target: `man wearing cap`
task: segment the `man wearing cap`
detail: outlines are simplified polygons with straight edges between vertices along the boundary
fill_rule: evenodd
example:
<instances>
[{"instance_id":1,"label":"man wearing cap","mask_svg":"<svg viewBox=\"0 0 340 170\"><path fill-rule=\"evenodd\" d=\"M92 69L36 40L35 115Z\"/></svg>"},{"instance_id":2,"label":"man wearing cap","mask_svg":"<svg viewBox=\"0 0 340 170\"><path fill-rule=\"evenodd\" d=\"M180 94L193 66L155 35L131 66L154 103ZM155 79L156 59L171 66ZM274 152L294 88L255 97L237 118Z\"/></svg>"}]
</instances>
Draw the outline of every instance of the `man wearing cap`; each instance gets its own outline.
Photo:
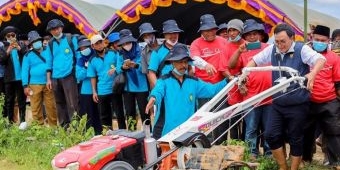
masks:
<instances>
[{"instance_id":1,"label":"man wearing cap","mask_svg":"<svg viewBox=\"0 0 340 170\"><path fill-rule=\"evenodd\" d=\"M57 113L55 101L53 91L47 88L46 84L47 80L47 76L46 73L47 69L47 65L46 60L50 54L46 47L44 47L42 41L42 37L36 31L32 31L28 33L28 39L31 50L27 52L23 60L22 69L22 86L23 84L25 94L30 97L31 108L33 120L36 121L40 125L44 125L43 110L42 106L46 108L45 109L47 118L49 127L57 126Z\"/></svg>"},{"instance_id":2,"label":"man wearing cap","mask_svg":"<svg viewBox=\"0 0 340 170\"><path fill-rule=\"evenodd\" d=\"M141 61L142 73L149 75L148 73L148 69L151 55L152 51L157 50L160 46L156 38L156 34L157 32L150 23L144 23L139 26L139 30L140 36L139 34L139 39L142 39L146 44L145 48L142 51L142 59ZM150 77L148 77L150 83Z\"/></svg>"},{"instance_id":3,"label":"man wearing cap","mask_svg":"<svg viewBox=\"0 0 340 170\"><path fill-rule=\"evenodd\" d=\"M187 74L189 64L188 63L192 60L187 49L186 45L178 43L174 46L172 51L169 53L170 57L166 59L173 65L173 70L169 72L161 78L157 80L156 86L154 88L151 92L148 103L146 108L145 113L149 113L149 111L153 111L154 104L159 105L159 103L164 102L165 109L164 113L159 112L155 113L155 126L158 126L160 128L155 128L153 132L153 137L157 139L166 134L187 120L190 116L194 114L196 105L196 98L210 98L217 94L226 84L228 82L224 80L218 83L213 84L205 82L201 80L191 76Z\"/></svg>"},{"instance_id":4,"label":"man wearing cap","mask_svg":"<svg viewBox=\"0 0 340 170\"><path fill-rule=\"evenodd\" d=\"M233 69L239 61L242 68L251 60L253 56L263 50L263 49L269 45L260 42L260 36L263 29L262 24L258 23L254 19L249 19L244 22L244 30L242 36L246 41L242 44L239 47L234 53L229 61L229 68ZM271 99L268 99L254 106L255 108L248 113L244 118L245 124L245 140L250 148L251 158L256 158L259 154L259 150L257 146L258 137L260 126L265 130L266 123L268 122L268 117L271 112L272 108L271 103ZM251 72L248 77L246 84L244 84L242 88L239 87L244 100L248 99L269 88L272 86L271 79L271 72L267 71L268 72ZM267 142L264 142L264 155L269 156L271 152Z\"/></svg>"},{"instance_id":5,"label":"man wearing cap","mask_svg":"<svg viewBox=\"0 0 340 170\"><path fill-rule=\"evenodd\" d=\"M227 55L221 60L221 64L220 68L224 71L223 75L229 79L229 80L236 76L240 74L242 68L240 63L239 60L234 68L230 68L228 63L234 52L238 50L239 46L243 44L244 43L244 39L242 37L243 29L243 25L244 25L242 21L238 19L233 19L228 22L228 35L229 37L227 45L225 47L227 50ZM228 105L233 105L242 101L244 99L243 98L239 91L237 86L234 86L229 93L227 98L228 100ZM234 126L230 131L230 137L233 139L241 139L242 137L242 131L241 133L242 127L241 129L242 122ZM241 118L241 115L234 117L230 119L230 124L233 125L237 120Z\"/></svg>"},{"instance_id":6,"label":"man wearing cap","mask_svg":"<svg viewBox=\"0 0 340 170\"><path fill-rule=\"evenodd\" d=\"M81 57L77 59L76 70L76 74L77 82L80 82L80 97L79 95L80 109L79 114L81 116L86 114L87 116L87 127L93 127L96 135L97 135L101 134L102 130L98 109L98 105L95 101L94 103L92 96L93 96L91 82L91 78L87 76L87 70L90 58L94 55L94 51L91 47L91 43L89 39L85 38L78 41L78 47L77 51L80 51Z\"/></svg>"},{"instance_id":7,"label":"man wearing cap","mask_svg":"<svg viewBox=\"0 0 340 170\"><path fill-rule=\"evenodd\" d=\"M300 85L292 82L288 88L289 92L280 92L273 95L273 100L272 104L273 110L269 116L267 127L264 135L271 149L273 156L277 162L281 170L287 170L288 168L283 147L285 143L286 136L290 145L291 165L291 170L297 170L301 161L301 157L303 152L303 128L300 127L305 123L306 115L309 111L310 94L308 90L313 90L314 78L323 67L325 62L325 57L315 51L308 46L300 42L294 42L295 31L287 24L280 24L275 27L274 32L275 44L267 46L265 49L255 55L247 65L247 67L252 67L266 65L270 64L274 66L286 66L297 70L300 76L307 76L307 88L299 88ZM272 72L272 85L276 85L278 80L281 78L279 72ZM310 66L314 66L312 70L310 70Z\"/></svg>"},{"instance_id":8,"label":"man wearing cap","mask_svg":"<svg viewBox=\"0 0 340 170\"><path fill-rule=\"evenodd\" d=\"M87 72L87 77L91 77L92 97L94 102L98 103L100 119L103 126L108 128L112 128L112 113L111 104L117 116L119 130L120 129L126 129L126 125L125 121L124 112L122 108L122 102L118 108L117 106L117 102L115 102L116 99L113 93L113 84L114 78L117 73L116 71L118 66L117 61L120 56L112 50L105 48L104 40L100 34L95 34L97 35L92 36L90 40L94 53L89 61Z\"/></svg>"},{"instance_id":9,"label":"man wearing cap","mask_svg":"<svg viewBox=\"0 0 340 170\"><path fill-rule=\"evenodd\" d=\"M311 100L310 111L307 117L305 126L304 147L304 151L303 160L306 161L311 162L313 157L313 153L312 149L314 144L315 138L316 124L319 123L323 137L323 141L326 141L326 151L330 165L340 165L340 124L339 120L340 108L340 101L336 98L340 96L340 68L338 56L327 47L330 42L330 28L322 25L317 25L312 35L312 48L316 51L320 53L327 59L323 69L316 75L311 95Z\"/></svg>"},{"instance_id":10,"label":"man wearing cap","mask_svg":"<svg viewBox=\"0 0 340 170\"><path fill-rule=\"evenodd\" d=\"M157 78L167 73L172 70L172 65L166 63L166 57L175 44L178 43L179 35L184 30L181 30L178 26L176 21L171 19L164 22L163 23L163 33L165 40L165 42L156 50L152 51L150 59L150 61L148 69L149 70L148 75L151 90L154 86L156 82Z\"/></svg>"},{"instance_id":11,"label":"man wearing cap","mask_svg":"<svg viewBox=\"0 0 340 170\"><path fill-rule=\"evenodd\" d=\"M224 77L222 71L219 67L220 61L227 55L225 46L227 45L227 40L221 37L216 35L218 27L215 22L214 16L210 14L205 14L200 17L200 27L198 31L201 35L200 37L194 40L190 46L190 53L194 60L193 62L196 67L195 72L195 76L206 82L212 83L213 84L221 81ZM225 122L213 132L215 138L221 134L227 130L227 126ZM210 100L210 98L198 98L198 106L200 107ZM219 139L218 144L222 143L225 140L227 140L227 134L223 137Z\"/></svg>"},{"instance_id":12,"label":"man wearing cap","mask_svg":"<svg viewBox=\"0 0 340 170\"><path fill-rule=\"evenodd\" d=\"M47 26L46 31L50 33L53 37L49 42L48 47L51 53L51 57L47 61L48 70L47 71L47 82L48 88L53 90L54 92L57 107L58 121L61 126L65 126L69 124L74 114L75 114L79 111L78 100L78 92L76 79L74 74L75 70L76 58L80 58L75 55L80 55L75 51L78 47L77 42L77 38L68 34L63 34L63 29L64 25L63 22L57 19L53 19L48 22Z\"/></svg>"},{"instance_id":13,"label":"man wearing cap","mask_svg":"<svg viewBox=\"0 0 340 170\"><path fill-rule=\"evenodd\" d=\"M120 49L118 45L119 39L119 34L118 32L114 32L110 34L109 35L107 38L109 42L108 47L110 49L114 51L118 52L119 48Z\"/></svg>"},{"instance_id":14,"label":"man wearing cap","mask_svg":"<svg viewBox=\"0 0 340 170\"><path fill-rule=\"evenodd\" d=\"M228 27L227 23L223 23L218 26L218 30L217 30L216 34L228 40L229 38L227 29Z\"/></svg>"},{"instance_id":15,"label":"man wearing cap","mask_svg":"<svg viewBox=\"0 0 340 170\"><path fill-rule=\"evenodd\" d=\"M136 107L136 101L138 106L139 111L142 122L143 122L147 119L151 119L149 115L145 114L145 108L147 103L148 91L148 85L146 75L142 73L141 60L141 50L137 42L137 38L136 40L129 29L124 29L119 32L120 34L120 39L118 44L123 48L119 51L120 55L117 62L118 67L117 72L125 74L127 81L124 88L123 97L126 114L130 120L128 122L128 130L137 130Z\"/></svg>"},{"instance_id":16,"label":"man wearing cap","mask_svg":"<svg viewBox=\"0 0 340 170\"><path fill-rule=\"evenodd\" d=\"M15 99L16 97L19 105L19 111L21 126L20 127L26 126L25 120L26 106L26 97L23 90L22 81L21 68L24 54L27 52L27 47L21 42L17 40L18 29L12 26L7 26L2 30L0 34L1 38L6 41L3 42L5 46L0 51L0 61L5 67L4 77L5 87L5 109L4 116L8 116L9 121L12 122L14 121L14 107Z\"/></svg>"}]
</instances>

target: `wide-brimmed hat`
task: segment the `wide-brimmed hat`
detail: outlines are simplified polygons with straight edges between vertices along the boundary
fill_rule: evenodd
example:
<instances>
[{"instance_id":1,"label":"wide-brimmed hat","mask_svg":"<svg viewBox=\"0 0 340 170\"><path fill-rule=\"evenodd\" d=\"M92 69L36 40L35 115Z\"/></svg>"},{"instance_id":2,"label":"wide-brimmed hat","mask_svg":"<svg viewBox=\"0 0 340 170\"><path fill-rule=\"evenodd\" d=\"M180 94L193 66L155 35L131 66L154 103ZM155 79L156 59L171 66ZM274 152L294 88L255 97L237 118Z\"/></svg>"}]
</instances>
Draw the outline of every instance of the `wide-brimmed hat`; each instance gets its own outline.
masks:
<instances>
[{"instance_id":1,"label":"wide-brimmed hat","mask_svg":"<svg viewBox=\"0 0 340 170\"><path fill-rule=\"evenodd\" d=\"M189 51L186 45L181 43L177 43L177 44L173 46L173 47L170 51L168 55L170 55L167 60L168 61L177 61L181 60L185 58L188 58L191 62L192 60L190 56Z\"/></svg>"},{"instance_id":2,"label":"wide-brimmed hat","mask_svg":"<svg viewBox=\"0 0 340 170\"><path fill-rule=\"evenodd\" d=\"M206 30L215 29L213 28L218 28L218 25L217 27L216 22L214 16L210 14L204 14L206 15L202 15L200 18L200 27L198 31L198 32Z\"/></svg>"},{"instance_id":3,"label":"wide-brimmed hat","mask_svg":"<svg viewBox=\"0 0 340 170\"><path fill-rule=\"evenodd\" d=\"M248 19L244 22L243 31L243 35L250 32L255 31L260 31L261 29L259 23L257 22L253 19Z\"/></svg>"},{"instance_id":4,"label":"wide-brimmed hat","mask_svg":"<svg viewBox=\"0 0 340 170\"><path fill-rule=\"evenodd\" d=\"M46 30L48 32L53 29L59 27L64 27L64 25L62 21L58 19L53 19L49 21L47 25Z\"/></svg>"},{"instance_id":5,"label":"wide-brimmed hat","mask_svg":"<svg viewBox=\"0 0 340 170\"><path fill-rule=\"evenodd\" d=\"M120 39L118 43L118 45L121 45L128 42L136 42L137 40L137 39L133 37L132 32L128 29L124 29L120 31L119 30L119 35Z\"/></svg>"},{"instance_id":6,"label":"wide-brimmed hat","mask_svg":"<svg viewBox=\"0 0 340 170\"><path fill-rule=\"evenodd\" d=\"M267 32L266 31L265 27L263 23L259 23L260 33L263 37L262 41L263 43L267 43L269 39L269 36Z\"/></svg>"},{"instance_id":7,"label":"wide-brimmed hat","mask_svg":"<svg viewBox=\"0 0 340 170\"><path fill-rule=\"evenodd\" d=\"M178 27L178 26L177 22L174 20L168 20L164 22L163 23L163 34L168 33L179 33L184 31L182 30Z\"/></svg>"},{"instance_id":8,"label":"wide-brimmed hat","mask_svg":"<svg viewBox=\"0 0 340 170\"><path fill-rule=\"evenodd\" d=\"M314 34L322 35L328 37L329 39L330 35L330 28L326 26L321 25L317 25L314 30L313 33Z\"/></svg>"},{"instance_id":9,"label":"wide-brimmed hat","mask_svg":"<svg viewBox=\"0 0 340 170\"><path fill-rule=\"evenodd\" d=\"M83 47L90 47L91 45L91 41L90 40L86 38L87 39L82 39L78 41L78 47L77 51L80 51L80 48Z\"/></svg>"},{"instance_id":10,"label":"wide-brimmed hat","mask_svg":"<svg viewBox=\"0 0 340 170\"><path fill-rule=\"evenodd\" d=\"M7 35L5 34L11 33L9 32L13 32L17 34L19 31L16 27L12 26L6 26L0 33L0 37L3 38Z\"/></svg>"},{"instance_id":11,"label":"wide-brimmed hat","mask_svg":"<svg viewBox=\"0 0 340 170\"><path fill-rule=\"evenodd\" d=\"M228 26L226 23L223 23L218 26L218 30L217 30L216 34L218 34L223 30L227 30Z\"/></svg>"},{"instance_id":12,"label":"wide-brimmed hat","mask_svg":"<svg viewBox=\"0 0 340 170\"><path fill-rule=\"evenodd\" d=\"M139 37L140 39L142 35L148 33L156 33L157 31L158 30L154 30L153 26L149 23L144 23L140 25L139 28Z\"/></svg>"},{"instance_id":13,"label":"wide-brimmed hat","mask_svg":"<svg viewBox=\"0 0 340 170\"><path fill-rule=\"evenodd\" d=\"M102 36L99 34L95 34L97 35L93 35L90 40L91 44L92 45L96 43L101 40L104 40Z\"/></svg>"},{"instance_id":14,"label":"wide-brimmed hat","mask_svg":"<svg viewBox=\"0 0 340 170\"><path fill-rule=\"evenodd\" d=\"M114 32L110 34L109 34L108 38L107 38L109 42L109 43L113 43L114 42L119 41L120 37L119 38L119 33L118 32Z\"/></svg>"},{"instance_id":15,"label":"wide-brimmed hat","mask_svg":"<svg viewBox=\"0 0 340 170\"><path fill-rule=\"evenodd\" d=\"M38 40L42 40L42 38L37 31L30 31L27 36L28 37L28 41L30 45L31 44L36 41Z\"/></svg>"},{"instance_id":16,"label":"wide-brimmed hat","mask_svg":"<svg viewBox=\"0 0 340 170\"><path fill-rule=\"evenodd\" d=\"M230 30L228 29L233 28L239 31L241 35L243 32L243 27L244 23L239 19L233 19L229 21L228 24L228 25L227 29Z\"/></svg>"}]
</instances>

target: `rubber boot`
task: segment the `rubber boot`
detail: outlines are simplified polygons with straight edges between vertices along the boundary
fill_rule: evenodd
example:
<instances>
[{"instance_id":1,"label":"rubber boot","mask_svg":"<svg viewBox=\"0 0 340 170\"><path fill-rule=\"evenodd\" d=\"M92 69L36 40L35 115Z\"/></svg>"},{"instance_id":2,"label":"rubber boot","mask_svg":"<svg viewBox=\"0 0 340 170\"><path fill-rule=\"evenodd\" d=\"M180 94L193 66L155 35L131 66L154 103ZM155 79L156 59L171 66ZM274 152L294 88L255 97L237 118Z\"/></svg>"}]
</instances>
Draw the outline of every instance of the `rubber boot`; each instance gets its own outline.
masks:
<instances>
[{"instance_id":1,"label":"rubber boot","mask_svg":"<svg viewBox=\"0 0 340 170\"><path fill-rule=\"evenodd\" d=\"M280 147L280 148L273 150L271 150L273 156L279 166L279 170L288 170L288 169L285 156L283 148L284 147Z\"/></svg>"},{"instance_id":2,"label":"rubber boot","mask_svg":"<svg viewBox=\"0 0 340 170\"><path fill-rule=\"evenodd\" d=\"M291 170L298 170L299 168L300 162L301 164L302 157L300 156L291 156Z\"/></svg>"}]
</instances>

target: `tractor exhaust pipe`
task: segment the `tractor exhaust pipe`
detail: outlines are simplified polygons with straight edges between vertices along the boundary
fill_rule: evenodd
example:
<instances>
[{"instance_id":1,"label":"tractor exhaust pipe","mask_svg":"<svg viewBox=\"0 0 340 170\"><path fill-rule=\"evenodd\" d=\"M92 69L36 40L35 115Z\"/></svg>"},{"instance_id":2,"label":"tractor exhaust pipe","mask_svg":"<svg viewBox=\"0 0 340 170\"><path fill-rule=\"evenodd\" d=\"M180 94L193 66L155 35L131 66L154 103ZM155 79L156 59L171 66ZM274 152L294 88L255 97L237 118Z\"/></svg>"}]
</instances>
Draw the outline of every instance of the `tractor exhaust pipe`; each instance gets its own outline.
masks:
<instances>
[{"instance_id":1,"label":"tractor exhaust pipe","mask_svg":"<svg viewBox=\"0 0 340 170\"><path fill-rule=\"evenodd\" d=\"M145 134L144 145L144 149L146 161L147 165L151 164L157 160L157 141L153 138L151 137L151 133L150 131L151 127L151 123L150 119L148 119L143 122L143 130ZM149 168L149 170L153 170L153 168Z\"/></svg>"}]
</instances>

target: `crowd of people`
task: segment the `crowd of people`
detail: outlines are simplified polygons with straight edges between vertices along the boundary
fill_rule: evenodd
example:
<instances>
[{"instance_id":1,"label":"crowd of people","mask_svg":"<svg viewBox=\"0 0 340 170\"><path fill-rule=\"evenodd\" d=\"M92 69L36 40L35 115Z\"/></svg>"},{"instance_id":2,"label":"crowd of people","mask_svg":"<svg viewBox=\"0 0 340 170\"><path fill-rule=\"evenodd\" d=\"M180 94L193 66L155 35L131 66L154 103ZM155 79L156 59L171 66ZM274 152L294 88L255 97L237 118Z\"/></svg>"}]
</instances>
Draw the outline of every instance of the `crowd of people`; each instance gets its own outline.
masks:
<instances>
[{"instance_id":1,"label":"crowd of people","mask_svg":"<svg viewBox=\"0 0 340 170\"><path fill-rule=\"evenodd\" d=\"M197 109L205 104L231 80L242 73L242 68L260 66L286 66L297 70L301 76L306 76L306 88L298 88L298 84L292 83L285 93L281 92L255 105L241 122L242 114L224 122L212 132L211 137L215 139L224 134L216 144L220 144L229 138L243 140L248 143L252 160L261 155L258 144L262 142L263 150L262 155L275 158L281 170L298 169L302 161L312 162L316 142L322 145L325 158L330 165L340 167L340 78L339 55L340 29L334 30L331 36L329 27L322 25L316 25L311 34L309 43L295 42L295 34L293 29L285 23L279 24L274 28L274 43L269 44L264 24L251 19L244 20L233 19L218 26L213 15L205 14L200 17L199 36L190 44L183 44L177 41L183 31L174 19L163 21L162 32L155 30L151 23L142 23L139 27L139 35L133 35L129 28L111 33L106 37L98 34L88 38L82 35L74 35L63 32L64 23L56 18L48 21L46 30L51 36L43 37L33 30L27 34L27 40L17 40L19 29L13 26L6 26L0 33L0 37L4 40L0 45L0 91L5 94L5 104L3 114L11 122L15 121L14 107L16 100L19 108L20 127L27 126L25 118L26 110L26 97L29 95L33 120L42 125L67 127L74 115L87 115L88 121L87 125L94 128L96 134L101 134L104 129L112 129L112 120L115 114L119 129L137 130L137 121L144 121L154 115L152 133L157 140L188 119ZM242 86L235 86L226 97L227 102L217 109L222 109L248 99L280 82L282 75L277 72L256 72L249 75ZM287 152L284 148L287 142L290 146L290 167L286 162ZM223 133L237 122L230 130L228 134ZM158 41L161 34L165 41ZM142 120L137 120L137 112ZM143 48L139 42L146 44Z\"/></svg>"}]
</instances>

